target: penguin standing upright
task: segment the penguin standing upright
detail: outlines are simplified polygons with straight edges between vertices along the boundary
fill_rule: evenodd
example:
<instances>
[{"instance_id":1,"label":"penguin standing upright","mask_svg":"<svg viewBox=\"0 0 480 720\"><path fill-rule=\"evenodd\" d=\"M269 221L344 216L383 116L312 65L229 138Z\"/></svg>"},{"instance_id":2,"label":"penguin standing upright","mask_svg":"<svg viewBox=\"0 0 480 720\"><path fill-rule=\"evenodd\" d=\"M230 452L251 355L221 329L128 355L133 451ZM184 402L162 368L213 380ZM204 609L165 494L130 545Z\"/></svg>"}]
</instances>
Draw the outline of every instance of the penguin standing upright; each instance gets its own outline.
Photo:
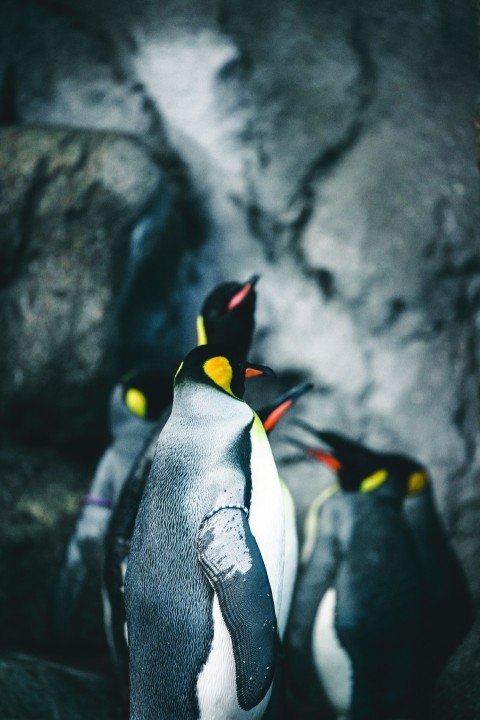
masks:
<instances>
[{"instance_id":1,"label":"penguin standing upright","mask_svg":"<svg viewBox=\"0 0 480 720\"><path fill-rule=\"evenodd\" d=\"M175 378L172 413L159 438L153 464L141 502L134 531L125 582L125 593L130 653L131 720L215 718L226 720L261 717L268 701L277 653L277 618L282 615L284 564L284 500L271 450L260 420L242 399L244 378L251 373L269 373L265 368L234 360L227 348L208 346L194 349L180 366Z\"/></svg>"},{"instance_id":2,"label":"penguin standing upright","mask_svg":"<svg viewBox=\"0 0 480 720\"><path fill-rule=\"evenodd\" d=\"M167 403L156 422L145 427L146 433L141 451L136 451L126 472L121 492L112 512L105 538L102 591L105 632L117 675L122 682L128 678L128 648L125 635L125 617L123 588L128 554L136 517L143 491L152 463L158 437L170 414L171 405ZM199 346L209 342L226 342L240 358L245 358L250 347L254 328L254 316L256 301L256 285L260 276L254 275L243 283L232 281L218 284L204 301L197 322L197 341ZM157 389L162 394L163 385Z\"/></svg>"},{"instance_id":3,"label":"penguin standing upright","mask_svg":"<svg viewBox=\"0 0 480 720\"><path fill-rule=\"evenodd\" d=\"M233 281L221 283L206 297L197 320L197 339L199 345L208 344L226 344L237 357L245 358L249 351L254 329L254 316L256 301L256 295L255 288L260 276L254 275L242 284Z\"/></svg>"},{"instance_id":4,"label":"penguin standing upright","mask_svg":"<svg viewBox=\"0 0 480 720\"><path fill-rule=\"evenodd\" d=\"M325 700L336 718L352 720L392 720L396 718L422 718L423 705L419 701L417 684L425 593L421 569L412 534L404 518L403 502L407 489L407 480L399 468L384 465L377 456L368 452L360 454L352 452L352 446L331 441L335 456L303 445L312 457L327 463L338 472L339 486L335 483L325 489L307 518L308 532L301 555L302 565L295 590L287 635L287 658L290 688L298 718L317 718Z\"/></svg>"},{"instance_id":5,"label":"penguin standing upright","mask_svg":"<svg viewBox=\"0 0 480 720\"><path fill-rule=\"evenodd\" d=\"M65 560L60 573L57 589L56 606L56 623L59 633L64 637L69 633L77 602L83 587L89 568L99 571L104 539L111 514L129 471L151 432L158 416L171 399L171 385L162 373L152 368L141 368L128 373L112 390L110 400L110 432L112 440L97 466L88 494L84 498L83 506L67 548Z\"/></svg>"},{"instance_id":6,"label":"penguin standing upright","mask_svg":"<svg viewBox=\"0 0 480 720\"><path fill-rule=\"evenodd\" d=\"M425 614L422 620L417 696L420 706L420 713L426 717L434 683L448 659L465 637L474 620L473 602L463 569L449 541L436 508L430 476L425 466L413 458L397 453L376 452L362 445L331 431L315 431L316 436L329 446L333 455L316 451L318 459L334 467L336 463L349 474L353 473L353 467L361 465L367 457L372 465L376 462L378 466L399 476L405 489L403 508L404 517L413 536L417 555L421 565L423 582L425 586Z\"/></svg>"}]
</instances>

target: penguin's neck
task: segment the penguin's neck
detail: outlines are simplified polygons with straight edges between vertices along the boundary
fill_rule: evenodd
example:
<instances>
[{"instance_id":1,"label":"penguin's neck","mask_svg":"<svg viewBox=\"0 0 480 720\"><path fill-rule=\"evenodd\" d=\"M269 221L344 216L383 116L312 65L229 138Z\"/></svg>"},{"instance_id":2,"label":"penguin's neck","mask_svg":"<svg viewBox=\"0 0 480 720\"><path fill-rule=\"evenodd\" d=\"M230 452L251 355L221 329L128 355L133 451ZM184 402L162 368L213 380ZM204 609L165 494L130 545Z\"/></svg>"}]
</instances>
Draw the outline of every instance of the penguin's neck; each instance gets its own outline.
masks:
<instances>
[{"instance_id":1,"label":"penguin's neck","mask_svg":"<svg viewBox=\"0 0 480 720\"><path fill-rule=\"evenodd\" d=\"M233 416L238 417L240 425L248 425L253 420L253 411L244 401L220 390L198 383L186 383L175 389L172 412L176 414L183 414L200 421L213 422L217 419L222 421Z\"/></svg>"}]
</instances>

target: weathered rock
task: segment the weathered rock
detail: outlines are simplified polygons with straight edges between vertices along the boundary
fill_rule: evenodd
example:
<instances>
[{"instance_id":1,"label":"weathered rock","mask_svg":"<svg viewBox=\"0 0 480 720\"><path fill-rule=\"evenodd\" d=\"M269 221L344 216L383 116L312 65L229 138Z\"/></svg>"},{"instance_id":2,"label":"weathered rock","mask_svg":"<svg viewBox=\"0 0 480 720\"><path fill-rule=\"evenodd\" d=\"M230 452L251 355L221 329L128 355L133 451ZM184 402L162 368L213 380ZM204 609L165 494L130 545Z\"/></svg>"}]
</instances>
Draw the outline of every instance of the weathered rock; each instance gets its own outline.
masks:
<instances>
[{"instance_id":1,"label":"weathered rock","mask_svg":"<svg viewBox=\"0 0 480 720\"><path fill-rule=\"evenodd\" d=\"M137 142L126 137L58 130L9 128L0 131L0 237L1 295L0 330L4 349L0 358L1 387L0 421L16 434L68 441L97 437L104 427L107 392L118 371L118 298L132 292L125 285L127 262L132 284L138 281L130 252L130 236L133 226L162 195L168 197L168 207L163 216L163 226L167 225L173 197L167 179L152 156ZM156 239L160 239L160 226L156 223Z\"/></svg>"}]
</instances>

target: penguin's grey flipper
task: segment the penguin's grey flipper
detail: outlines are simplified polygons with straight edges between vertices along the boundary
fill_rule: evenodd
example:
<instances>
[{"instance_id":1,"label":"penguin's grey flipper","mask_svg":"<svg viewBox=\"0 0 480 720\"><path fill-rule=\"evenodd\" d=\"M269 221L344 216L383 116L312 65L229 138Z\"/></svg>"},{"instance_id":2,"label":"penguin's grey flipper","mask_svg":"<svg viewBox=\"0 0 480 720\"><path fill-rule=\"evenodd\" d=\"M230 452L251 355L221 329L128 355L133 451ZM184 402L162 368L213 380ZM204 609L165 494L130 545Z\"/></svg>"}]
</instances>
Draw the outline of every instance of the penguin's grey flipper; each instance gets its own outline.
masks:
<instances>
[{"instance_id":1,"label":"penguin's grey flipper","mask_svg":"<svg viewBox=\"0 0 480 720\"><path fill-rule=\"evenodd\" d=\"M232 640L236 671L236 686L239 705L246 710L254 708L265 696L273 680L278 643L277 624L272 592L262 556L249 526L245 509L234 506L214 510L202 521L197 538L197 552L201 567L217 596L222 615Z\"/></svg>"}]
</instances>

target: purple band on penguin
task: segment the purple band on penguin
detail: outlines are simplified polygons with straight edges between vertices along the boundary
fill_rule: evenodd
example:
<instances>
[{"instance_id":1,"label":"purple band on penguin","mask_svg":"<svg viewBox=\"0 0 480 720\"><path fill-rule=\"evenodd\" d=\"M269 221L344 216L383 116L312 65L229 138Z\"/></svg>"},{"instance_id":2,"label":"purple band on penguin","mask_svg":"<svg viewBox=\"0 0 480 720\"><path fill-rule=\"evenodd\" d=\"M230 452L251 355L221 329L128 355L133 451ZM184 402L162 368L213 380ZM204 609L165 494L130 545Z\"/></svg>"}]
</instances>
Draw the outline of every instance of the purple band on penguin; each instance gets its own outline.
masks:
<instances>
[{"instance_id":1,"label":"purple band on penguin","mask_svg":"<svg viewBox=\"0 0 480 720\"><path fill-rule=\"evenodd\" d=\"M112 509L113 505L113 501L111 499L103 497L99 497L90 495L84 495L83 501L85 505L90 505L107 508L108 509Z\"/></svg>"}]
</instances>

